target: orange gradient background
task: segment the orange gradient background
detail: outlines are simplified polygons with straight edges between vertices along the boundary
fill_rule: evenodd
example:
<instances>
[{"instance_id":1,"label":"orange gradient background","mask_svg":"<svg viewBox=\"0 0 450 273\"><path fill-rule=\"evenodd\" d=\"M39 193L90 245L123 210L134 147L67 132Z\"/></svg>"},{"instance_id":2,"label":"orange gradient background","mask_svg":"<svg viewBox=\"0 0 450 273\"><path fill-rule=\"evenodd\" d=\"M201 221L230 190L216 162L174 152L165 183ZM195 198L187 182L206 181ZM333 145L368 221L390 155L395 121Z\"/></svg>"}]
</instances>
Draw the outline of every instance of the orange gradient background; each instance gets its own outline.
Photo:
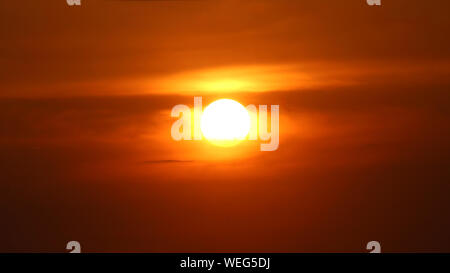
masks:
<instances>
[{"instance_id":1,"label":"orange gradient background","mask_svg":"<svg viewBox=\"0 0 450 273\"><path fill-rule=\"evenodd\" d=\"M383 251L450 251L450 200L450 45L449 1L382 1L382 7L369 7L364 0L341 1L233 0L187 1L82 1L82 7L69 7L63 0L35 1L0 1L1 38L0 66L0 251L64 252L67 241L78 240L84 252L365 252L366 242L379 240ZM203 96L203 106L224 97L248 104L280 105L280 146L276 152L259 152L259 141L244 141L235 147L217 147L205 141L174 141L171 137L171 108L178 103L193 106L193 96Z\"/></svg>"}]
</instances>

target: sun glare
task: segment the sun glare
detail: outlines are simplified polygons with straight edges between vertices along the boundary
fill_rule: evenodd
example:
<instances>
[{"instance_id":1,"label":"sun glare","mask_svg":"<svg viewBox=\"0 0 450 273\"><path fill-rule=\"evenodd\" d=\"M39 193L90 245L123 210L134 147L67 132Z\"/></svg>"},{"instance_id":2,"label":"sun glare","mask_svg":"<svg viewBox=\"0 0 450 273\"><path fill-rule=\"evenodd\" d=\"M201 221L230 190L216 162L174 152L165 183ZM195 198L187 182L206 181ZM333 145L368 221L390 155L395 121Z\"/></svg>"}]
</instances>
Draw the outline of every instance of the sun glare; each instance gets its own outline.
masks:
<instances>
[{"instance_id":1,"label":"sun glare","mask_svg":"<svg viewBox=\"0 0 450 273\"><path fill-rule=\"evenodd\" d=\"M212 143L219 146L232 146L237 144L246 137L250 129L250 117L248 112L244 106L234 100L228 99L221 99L209 104L204 110L201 119L201 130L205 138L209 140Z\"/></svg>"}]
</instances>

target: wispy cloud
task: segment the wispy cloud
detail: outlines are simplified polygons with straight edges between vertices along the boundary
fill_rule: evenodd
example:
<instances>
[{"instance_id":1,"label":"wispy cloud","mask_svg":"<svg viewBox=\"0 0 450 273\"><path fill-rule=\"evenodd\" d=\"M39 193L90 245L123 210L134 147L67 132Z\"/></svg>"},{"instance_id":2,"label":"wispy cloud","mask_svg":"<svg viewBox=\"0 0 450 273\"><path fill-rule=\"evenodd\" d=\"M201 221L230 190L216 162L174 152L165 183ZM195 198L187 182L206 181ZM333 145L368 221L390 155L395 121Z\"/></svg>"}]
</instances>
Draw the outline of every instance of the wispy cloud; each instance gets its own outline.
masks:
<instances>
[{"instance_id":1,"label":"wispy cloud","mask_svg":"<svg viewBox=\"0 0 450 273\"><path fill-rule=\"evenodd\" d=\"M189 163L196 162L193 160L149 160L141 162L143 164L163 164L180 163Z\"/></svg>"}]
</instances>

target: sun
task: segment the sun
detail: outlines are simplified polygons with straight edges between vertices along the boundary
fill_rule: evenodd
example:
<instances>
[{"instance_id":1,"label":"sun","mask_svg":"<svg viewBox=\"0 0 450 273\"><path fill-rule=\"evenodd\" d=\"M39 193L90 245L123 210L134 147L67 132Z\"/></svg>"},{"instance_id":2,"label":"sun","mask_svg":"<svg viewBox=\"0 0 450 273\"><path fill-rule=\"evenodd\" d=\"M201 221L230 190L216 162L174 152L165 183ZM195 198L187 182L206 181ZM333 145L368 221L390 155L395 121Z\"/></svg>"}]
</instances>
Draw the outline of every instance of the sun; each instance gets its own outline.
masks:
<instances>
[{"instance_id":1,"label":"sun","mask_svg":"<svg viewBox=\"0 0 450 273\"><path fill-rule=\"evenodd\" d=\"M236 101L229 99L221 99L213 102L204 109L201 119L201 130L205 138L215 145L222 146L233 146L237 144L246 137L250 129L250 117L246 108Z\"/></svg>"}]
</instances>

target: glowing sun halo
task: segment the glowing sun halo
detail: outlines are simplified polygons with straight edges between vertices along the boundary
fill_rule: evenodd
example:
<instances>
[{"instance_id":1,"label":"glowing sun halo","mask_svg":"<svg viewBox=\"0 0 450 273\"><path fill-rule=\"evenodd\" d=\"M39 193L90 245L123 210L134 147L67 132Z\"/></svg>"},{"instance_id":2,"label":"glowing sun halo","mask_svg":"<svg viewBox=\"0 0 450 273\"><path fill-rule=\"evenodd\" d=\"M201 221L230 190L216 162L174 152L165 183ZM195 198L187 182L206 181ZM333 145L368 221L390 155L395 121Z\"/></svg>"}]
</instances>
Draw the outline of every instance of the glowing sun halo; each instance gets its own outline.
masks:
<instances>
[{"instance_id":1,"label":"glowing sun halo","mask_svg":"<svg viewBox=\"0 0 450 273\"><path fill-rule=\"evenodd\" d=\"M203 112L201 119L201 130L205 138L214 144L221 146L231 146L235 145L245 138L249 132L250 128L250 117L248 112L244 106L234 100L228 99L221 99L216 101L215 101L206 107Z\"/></svg>"}]
</instances>

